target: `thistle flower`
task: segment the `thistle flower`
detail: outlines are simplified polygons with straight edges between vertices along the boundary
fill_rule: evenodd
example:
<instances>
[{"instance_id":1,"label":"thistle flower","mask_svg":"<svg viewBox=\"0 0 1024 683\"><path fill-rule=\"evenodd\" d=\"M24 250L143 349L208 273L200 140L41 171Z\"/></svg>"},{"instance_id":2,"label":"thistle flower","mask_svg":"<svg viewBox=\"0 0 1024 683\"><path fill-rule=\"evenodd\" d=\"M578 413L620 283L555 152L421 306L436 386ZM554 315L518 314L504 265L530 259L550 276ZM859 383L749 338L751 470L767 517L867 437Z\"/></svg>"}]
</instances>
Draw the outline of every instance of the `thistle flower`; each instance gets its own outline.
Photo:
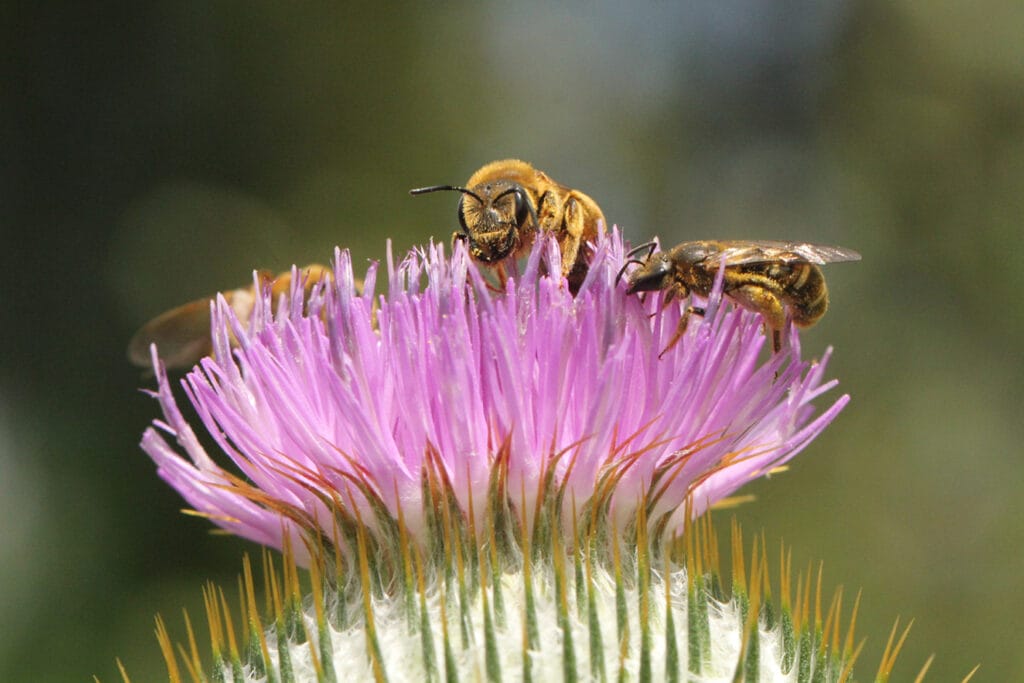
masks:
<instances>
[{"instance_id":1,"label":"thistle flower","mask_svg":"<svg viewBox=\"0 0 1024 683\"><path fill-rule=\"evenodd\" d=\"M718 559L710 541L694 542L690 522L748 482L777 470L815 438L847 403L845 395L820 410L812 402L836 384L823 378L827 360L803 361L795 329L785 352L767 355L760 317L723 302L720 281L682 341L668 348L680 320L681 306L628 295L616 278L625 250L618 232L597 241L587 278L574 298L561 278L557 243L540 239L523 267L496 292L460 246L449 259L438 244L411 253L397 265L388 251L385 293L377 294L378 267L371 264L359 289L348 252L336 251L333 281L319 286L306 301L300 283L278 303L262 297L246 330L221 298L212 308L214 352L183 379L185 393L223 455L211 458L181 414L154 349L162 420L146 431L141 444L165 478L197 512L232 533L281 550L315 576L315 612L291 614L307 636L278 628L273 639L306 653L262 647L251 681L278 671L284 680L297 676L292 660L304 656L310 680L332 680L341 665L346 678L363 674L403 681L445 676L545 678L556 665L566 679L613 676L619 670L672 679L704 669L710 680L730 680L747 659L759 629L772 637L779 662L771 665L783 680L797 680L797 653L826 680L840 680L853 652L817 641L798 647L777 618L765 618L759 602L729 601L707 576ZM241 674L239 658L215 648L224 676ZM767 584L766 571L750 577L755 595ZM711 651L730 653L711 674ZM651 595L663 594L665 606L655 617ZM522 648L496 646L511 636ZM709 625L730 624L720 633Z\"/></svg>"},{"instance_id":2,"label":"thistle flower","mask_svg":"<svg viewBox=\"0 0 1024 683\"><path fill-rule=\"evenodd\" d=\"M404 505L410 532L422 543L425 526L411 511L422 506L421 475L431 458L449 480L463 514L471 497L483 501L500 454L508 461L504 491L513 507L524 506L528 524L545 476L552 476L564 493L563 506L586 504L613 470L618 474L608 514L620 528L633 518L640 495L658 485L660 497L651 519L670 514L666 531L682 531L683 503L690 497L694 515L788 461L821 432L849 400L844 394L816 416L812 401L836 383L823 381L826 359L818 363L800 360L797 334L790 352L759 362L765 342L758 315L721 304L720 292L713 296L701 325L692 325L687 339L661 355L676 329L681 309L627 295L614 282L624 249L617 234L598 243L588 278L574 299L560 280L543 274L557 271L558 247L552 242L537 246L520 278L510 279L504 292L497 296L461 248L448 260L441 245L411 254L397 266L388 255L387 291L376 305L376 266L370 266L360 294L347 251L336 253L335 279L304 306L300 286L274 313L266 296L258 305L251 330L242 329L223 300L213 309L214 351L182 383L204 426L245 479L229 473L207 454L178 410L165 374L157 361L158 395L166 421L155 426L171 434L188 457L187 461L152 427L141 442L165 479L197 510L228 531L276 548L282 548L284 531L331 533L335 507L370 515L369 487L394 519ZM240 349L230 351L230 335L240 339Z\"/></svg>"}]
</instances>

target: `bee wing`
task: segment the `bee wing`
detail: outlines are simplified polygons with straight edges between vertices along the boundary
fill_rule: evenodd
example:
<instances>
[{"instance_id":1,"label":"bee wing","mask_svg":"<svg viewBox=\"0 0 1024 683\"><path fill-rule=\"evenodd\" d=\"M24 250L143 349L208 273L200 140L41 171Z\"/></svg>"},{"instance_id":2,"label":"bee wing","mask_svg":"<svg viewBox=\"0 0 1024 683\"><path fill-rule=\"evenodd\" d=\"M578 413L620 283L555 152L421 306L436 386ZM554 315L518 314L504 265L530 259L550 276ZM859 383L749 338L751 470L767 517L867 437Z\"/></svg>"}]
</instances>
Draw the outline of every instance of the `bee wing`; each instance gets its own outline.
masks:
<instances>
[{"instance_id":1,"label":"bee wing","mask_svg":"<svg viewBox=\"0 0 1024 683\"><path fill-rule=\"evenodd\" d=\"M159 355L167 367L179 369L188 368L212 353L210 304L214 297L206 297L181 305L162 314L145 324L130 340L127 355L132 364L146 368L151 364L150 345L156 343ZM261 270L256 272L260 289L269 288L272 303L276 305L278 299L289 294L292 283L292 271L286 271L275 277L271 271ZM253 286L222 292L238 318L244 322L248 321L254 308L256 299L255 288ZM310 264L299 271L304 291L304 299L307 303L314 288L322 281L333 281L333 272L329 267L319 264ZM362 280L357 279L357 290L362 292Z\"/></svg>"},{"instance_id":2,"label":"bee wing","mask_svg":"<svg viewBox=\"0 0 1024 683\"><path fill-rule=\"evenodd\" d=\"M789 243L788 250L809 262L820 265L828 263L857 261L861 260L861 255L854 250L834 245L823 245L808 243Z\"/></svg>"},{"instance_id":3,"label":"bee wing","mask_svg":"<svg viewBox=\"0 0 1024 683\"><path fill-rule=\"evenodd\" d=\"M820 265L828 263L856 261L861 259L861 255L852 249L836 246L797 242L760 240L723 242L725 246L719 253L710 255L707 260L717 260L725 257L727 265L738 265L769 262L781 262L785 263L806 262Z\"/></svg>"},{"instance_id":4,"label":"bee wing","mask_svg":"<svg viewBox=\"0 0 1024 683\"><path fill-rule=\"evenodd\" d=\"M186 368L191 366L201 358L212 353L210 310L210 298L204 298L187 303L170 310L149 321L133 335L128 347L128 358L135 365L141 367L149 367L151 363L150 350L151 343L157 345L160 358L169 368Z\"/></svg>"}]
</instances>

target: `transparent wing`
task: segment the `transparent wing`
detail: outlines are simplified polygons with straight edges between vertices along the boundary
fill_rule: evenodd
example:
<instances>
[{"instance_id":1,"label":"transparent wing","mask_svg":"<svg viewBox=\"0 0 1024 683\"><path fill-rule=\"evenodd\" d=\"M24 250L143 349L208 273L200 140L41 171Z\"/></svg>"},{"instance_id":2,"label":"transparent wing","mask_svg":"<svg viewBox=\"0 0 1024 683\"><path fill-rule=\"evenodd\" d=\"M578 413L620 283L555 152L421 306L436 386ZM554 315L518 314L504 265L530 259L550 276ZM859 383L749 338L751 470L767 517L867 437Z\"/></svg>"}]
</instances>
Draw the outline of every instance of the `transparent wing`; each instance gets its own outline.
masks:
<instances>
[{"instance_id":1,"label":"transparent wing","mask_svg":"<svg viewBox=\"0 0 1024 683\"><path fill-rule=\"evenodd\" d=\"M210 309L210 298L204 298L183 305L166 312L150 321L135 333L129 344L128 357L133 364L140 367L149 367L151 363L149 346L156 343L160 357L169 368L180 369L190 367L212 351Z\"/></svg>"},{"instance_id":2,"label":"transparent wing","mask_svg":"<svg viewBox=\"0 0 1024 683\"><path fill-rule=\"evenodd\" d=\"M829 263L857 261L861 259L861 255L852 249L836 246L798 242L749 240L751 241L717 241L721 248L720 252L707 256L708 261L716 261L724 257L728 265L738 265L769 262L781 262L786 263L807 262L819 265Z\"/></svg>"}]
</instances>

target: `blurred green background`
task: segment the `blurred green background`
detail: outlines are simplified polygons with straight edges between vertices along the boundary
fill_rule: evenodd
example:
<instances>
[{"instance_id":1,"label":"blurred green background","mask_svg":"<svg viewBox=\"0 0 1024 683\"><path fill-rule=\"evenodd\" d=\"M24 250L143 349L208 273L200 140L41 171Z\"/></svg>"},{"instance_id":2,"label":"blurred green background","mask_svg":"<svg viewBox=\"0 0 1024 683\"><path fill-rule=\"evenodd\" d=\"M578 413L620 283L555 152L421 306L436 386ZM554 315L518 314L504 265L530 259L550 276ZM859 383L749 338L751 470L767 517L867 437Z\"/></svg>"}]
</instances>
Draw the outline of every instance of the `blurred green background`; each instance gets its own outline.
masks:
<instances>
[{"instance_id":1,"label":"blurred green background","mask_svg":"<svg viewBox=\"0 0 1024 683\"><path fill-rule=\"evenodd\" d=\"M251 269L327 260L335 243L351 247L358 262L381 257L388 235L399 249L452 234L455 196L408 197L409 187L462 182L484 162L517 155L593 196L630 239L777 238L840 244L862 250L863 263L829 267L833 311L802 339L811 355L835 346L830 372L854 401L784 476L751 487L760 500L738 511L746 527L792 544L796 566L823 560L827 585L864 590L859 632L870 637L858 671L868 680L896 615L917 620L893 680L909 680L931 652L937 655L930 680L955 681L980 662L979 681L1024 681L1024 507L1022 315L1024 260L1019 240L1024 207L1024 6L1018 0L841 2L730 0L713 3L573 3L554 8L535 2L402 3L360 8L314 2L4 3L0 16L3 36L0 191L4 293L0 313L0 681L118 680L113 658L122 657L136 681L165 680L152 626L159 611L182 638L182 606L201 621L200 585L210 578L232 587L246 543L209 535L207 523L178 514L181 504L136 445L158 406L136 388L152 384L124 360L125 343L138 325L170 306L249 280Z\"/></svg>"}]
</instances>

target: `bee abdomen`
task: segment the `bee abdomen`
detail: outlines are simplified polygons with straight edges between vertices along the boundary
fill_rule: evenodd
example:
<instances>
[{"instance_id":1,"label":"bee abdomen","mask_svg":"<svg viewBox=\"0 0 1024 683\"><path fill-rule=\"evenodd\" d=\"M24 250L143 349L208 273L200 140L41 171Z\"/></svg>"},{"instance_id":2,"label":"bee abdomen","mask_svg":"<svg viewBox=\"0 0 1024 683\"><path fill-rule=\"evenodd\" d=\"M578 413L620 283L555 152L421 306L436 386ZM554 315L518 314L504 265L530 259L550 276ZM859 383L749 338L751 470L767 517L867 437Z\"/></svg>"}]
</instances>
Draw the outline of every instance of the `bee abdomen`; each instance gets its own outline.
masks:
<instances>
[{"instance_id":1,"label":"bee abdomen","mask_svg":"<svg viewBox=\"0 0 1024 683\"><path fill-rule=\"evenodd\" d=\"M791 312L793 320L797 325L804 327L812 325L826 313L828 306L828 291L822 272L816 265L805 263L793 269L786 289L791 299Z\"/></svg>"}]
</instances>

